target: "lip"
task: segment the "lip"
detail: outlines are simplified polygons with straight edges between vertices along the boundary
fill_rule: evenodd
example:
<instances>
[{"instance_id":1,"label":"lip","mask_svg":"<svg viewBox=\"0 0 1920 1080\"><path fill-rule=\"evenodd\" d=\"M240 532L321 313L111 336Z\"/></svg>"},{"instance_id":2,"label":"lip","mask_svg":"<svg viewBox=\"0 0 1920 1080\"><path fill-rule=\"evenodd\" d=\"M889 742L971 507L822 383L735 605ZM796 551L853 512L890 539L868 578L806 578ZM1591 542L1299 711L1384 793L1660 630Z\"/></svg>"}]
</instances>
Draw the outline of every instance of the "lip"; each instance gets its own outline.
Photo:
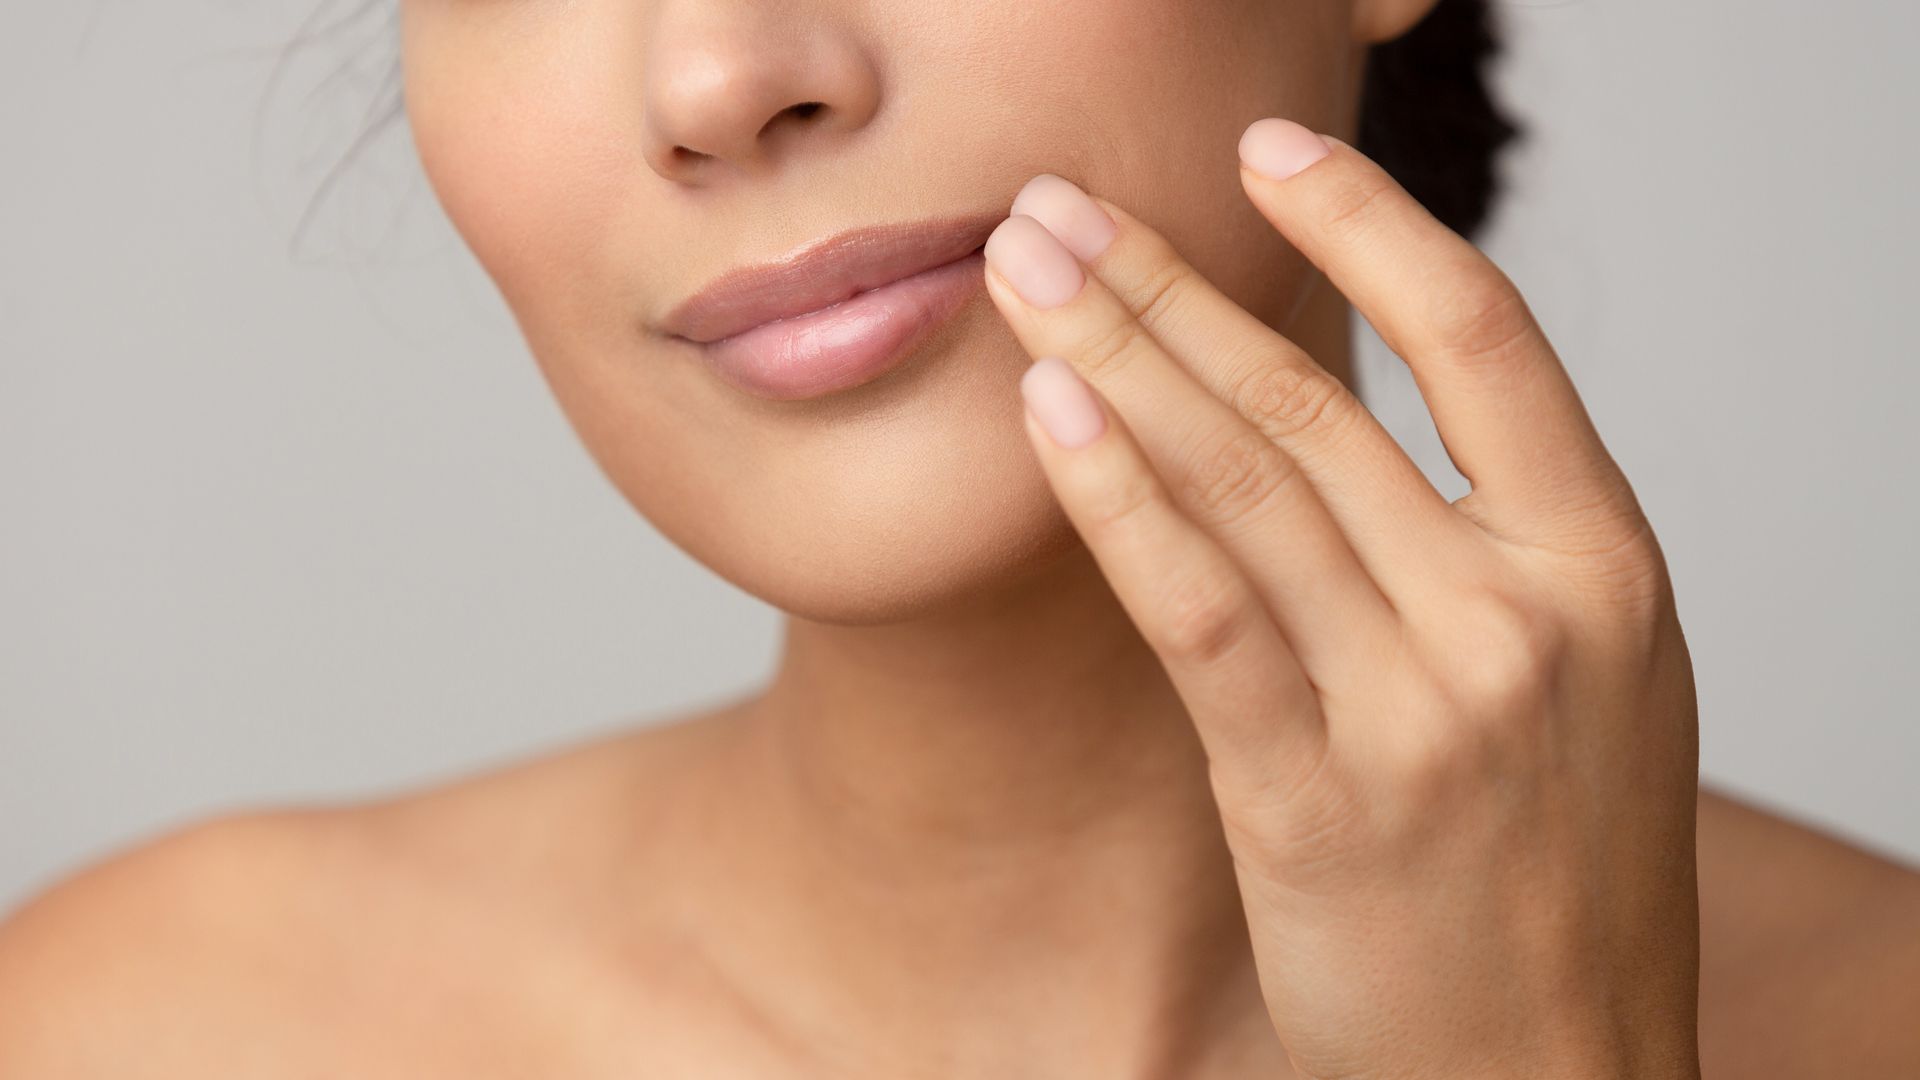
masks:
<instances>
[{"instance_id":1,"label":"lip","mask_svg":"<svg viewBox=\"0 0 1920 1080\"><path fill-rule=\"evenodd\" d=\"M810 243L772 261L728 270L677 306L658 325L659 330L694 345L700 358L736 387L765 398L793 399L819 396L866 382L901 362L924 337L960 309L972 294L983 288L981 247L1007 213L1003 210L854 228Z\"/></svg>"}]
</instances>

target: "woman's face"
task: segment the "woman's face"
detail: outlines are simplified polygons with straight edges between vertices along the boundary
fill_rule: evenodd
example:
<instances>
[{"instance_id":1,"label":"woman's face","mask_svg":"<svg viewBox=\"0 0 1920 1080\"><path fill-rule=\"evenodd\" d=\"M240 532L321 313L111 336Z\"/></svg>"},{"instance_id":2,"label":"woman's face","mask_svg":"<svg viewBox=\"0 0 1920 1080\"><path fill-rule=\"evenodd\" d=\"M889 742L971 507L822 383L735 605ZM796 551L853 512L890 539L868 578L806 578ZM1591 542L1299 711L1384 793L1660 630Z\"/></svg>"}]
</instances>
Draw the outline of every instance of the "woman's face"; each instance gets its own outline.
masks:
<instances>
[{"instance_id":1,"label":"woman's face","mask_svg":"<svg viewBox=\"0 0 1920 1080\"><path fill-rule=\"evenodd\" d=\"M1282 326L1308 280L1304 266L1240 194L1235 147L1240 131L1258 117L1280 114L1333 133L1348 132L1364 24L1393 18L1336 0L404 0L406 99L420 154L444 209L503 293L564 412L609 478L663 533L719 574L775 605L811 619L861 623L896 620L1027 577L1075 543L1025 440L1017 381L1029 360L979 287L889 370L860 384L806 397L760 397L720 377L695 343L667 332L668 313L726 270L769 261L848 228L975 214L1004 215L1018 189L1037 172L1058 173L1154 224L1213 282L1271 325Z\"/></svg>"}]
</instances>

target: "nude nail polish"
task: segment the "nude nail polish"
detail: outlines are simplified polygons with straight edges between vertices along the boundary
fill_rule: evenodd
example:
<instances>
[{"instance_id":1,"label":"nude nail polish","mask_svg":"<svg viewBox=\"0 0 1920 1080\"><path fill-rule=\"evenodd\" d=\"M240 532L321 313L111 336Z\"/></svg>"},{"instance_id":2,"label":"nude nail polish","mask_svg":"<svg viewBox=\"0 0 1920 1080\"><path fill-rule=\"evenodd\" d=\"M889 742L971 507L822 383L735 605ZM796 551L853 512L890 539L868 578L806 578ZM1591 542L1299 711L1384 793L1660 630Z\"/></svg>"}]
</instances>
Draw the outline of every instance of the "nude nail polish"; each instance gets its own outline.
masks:
<instances>
[{"instance_id":1,"label":"nude nail polish","mask_svg":"<svg viewBox=\"0 0 1920 1080\"><path fill-rule=\"evenodd\" d=\"M1022 299L1033 307L1043 309L1055 307L1073 298L1084 286L1084 275L1075 256L1033 217L1015 214L1000 224L989 237L984 250L986 263L1009 283Z\"/></svg>"},{"instance_id":2,"label":"nude nail polish","mask_svg":"<svg viewBox=\"0 0 1920 1080\"><path fill-rule=\"evenodd\" d=\"M1058 357L1048 356L1036 360L1021 377L1021 391L1028 409L1053 441L1064 448L1077 448L1093 441L1106 429L1105 414L1090 388L1068 362Z\"/></svg>"},{"instance_id":3,"label":"nude nail polish","mask_svg":"<svg viewBox=\"0 0 1920 1080\"><path fill-rule=\"evenodd\" d=\"M1117 234L1117 226L1104 210L1076 185L1054 174L1040 174L1029 180L1013 201L1011 212L1034 217L1081 260L1091 260L1099 256L1111 243Z\"/></svg>"},{"instance_id":4,"label":"nude nail polish","mask_svg":"<svg viewBox=\"0 0 1920 1080\"><path fill-rule=\"evenodd\" d=\"M1254 122L1245 130L1239 143L1238 150L1242 162L1256 173L1273 180L1285 180L1297 174L1329 154L1332 150L1327 141L1311 130L1293 121L1280 118L1265 118Z\"/></svg>"}]
</instances>

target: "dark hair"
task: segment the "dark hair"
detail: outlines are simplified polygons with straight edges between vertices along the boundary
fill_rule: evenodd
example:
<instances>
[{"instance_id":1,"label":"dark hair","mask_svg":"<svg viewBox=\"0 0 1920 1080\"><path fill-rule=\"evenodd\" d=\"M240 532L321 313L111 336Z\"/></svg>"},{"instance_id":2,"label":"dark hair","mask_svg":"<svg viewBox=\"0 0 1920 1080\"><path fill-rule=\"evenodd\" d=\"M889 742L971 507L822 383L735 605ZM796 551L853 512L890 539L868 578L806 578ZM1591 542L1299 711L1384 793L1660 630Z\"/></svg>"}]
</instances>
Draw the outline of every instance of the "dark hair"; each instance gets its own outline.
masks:
<instances>
[{"instance_id":1,"label":"dark hair","mask_svg":"<svg viewBox=\"0 0 1920 1080\"><path fill-rule=\"evenodd\" d=\"M1501 187L1498 165L1499 151L1521 133L1490 92L1488 69L1501 50L1488 0L1441 0L1421 22L1399 38L1374 46L1369 53L1360 103L1358 148L1377 161L1445 224L1470 237L1486 222Z\"/></svg>"}]
</instances>

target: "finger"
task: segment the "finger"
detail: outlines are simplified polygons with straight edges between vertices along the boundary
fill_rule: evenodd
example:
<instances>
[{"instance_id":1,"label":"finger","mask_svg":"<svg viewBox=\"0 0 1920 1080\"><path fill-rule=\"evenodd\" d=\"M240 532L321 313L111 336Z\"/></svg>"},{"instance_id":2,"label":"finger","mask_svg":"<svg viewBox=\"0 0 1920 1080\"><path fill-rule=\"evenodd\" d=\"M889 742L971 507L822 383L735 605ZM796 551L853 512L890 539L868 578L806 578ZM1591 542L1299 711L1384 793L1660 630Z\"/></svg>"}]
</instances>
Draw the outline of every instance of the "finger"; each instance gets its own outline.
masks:
<instances>
[{"instance_id":1,"label":"finger","mask_svg":"<svg viewBox=\"0 0 1920 1080\"><path fill-rule=\"evenodd\" d=\"M1054 492L1131 619L1162 662L1192 716L1215 769L1245 772L1300 765L1323 746L1324 726L1317 695L1292 648L1257 591L1224 549L1176 506L1129 430L1064 359L1042 356L1021 378L1028 434Z\"/></svg>"},{"instance_id":2,"label":"finger","mask_svg":"<svg viewBox=\"0 0 1920 1080\"><path fill-rule=\"evenodd\" d=\"M1461 527L1460 517L1362 402L1299 347L1225 295L1190 264L1160 234L1109 201L1092 197L1062 177L1044 173L1030 180L1013 201L1013 213L1032 215L1060 239L1129 309L1154 338L1203 385L1277 443L1305 472L1372 576L1391 594L1397 592L1396 573L1426 573L1426 560L1409 558L1411 548L1430 549L1436 538Z\"/></svg>"},{"instance_id":3,"label":"finger","mask_svg":"<svg viewBox=\"0 0 1920 1080\"><path fill-rule=\"evenodd\" d=\"M1472 244L1437 220L1379 166L1346 144L1322 137L1290 121L1270 117L1251 124L1240 141L1242 186L1261 213L1321 270L1409 365L1454 464L1473 486L1471 514L1496 532L1519 538L1556 532L1599 509L1618 515L1625 487L1568 375L1518 290L1502 271Z\"/></svg>"},{"instance_id":4,"label":"finger","mask_svg":"<svg viewBox=\"0 0 1920 1080\"><path fill-rule=\"evenodd\" d=\"M1099 281L1086 277L1071 253L1034 219L1016 214L1000 225L985 244L987 289L1031 356L1061 356L1085 374L1129 421L1153 464L1167 480L1179 505L1226 546L1264 595L1307 670L1320 680L1341 680L1386 632L1394 613L1313 488L1289 457L1177 365Z\"/></svg>"}]
</instances>

